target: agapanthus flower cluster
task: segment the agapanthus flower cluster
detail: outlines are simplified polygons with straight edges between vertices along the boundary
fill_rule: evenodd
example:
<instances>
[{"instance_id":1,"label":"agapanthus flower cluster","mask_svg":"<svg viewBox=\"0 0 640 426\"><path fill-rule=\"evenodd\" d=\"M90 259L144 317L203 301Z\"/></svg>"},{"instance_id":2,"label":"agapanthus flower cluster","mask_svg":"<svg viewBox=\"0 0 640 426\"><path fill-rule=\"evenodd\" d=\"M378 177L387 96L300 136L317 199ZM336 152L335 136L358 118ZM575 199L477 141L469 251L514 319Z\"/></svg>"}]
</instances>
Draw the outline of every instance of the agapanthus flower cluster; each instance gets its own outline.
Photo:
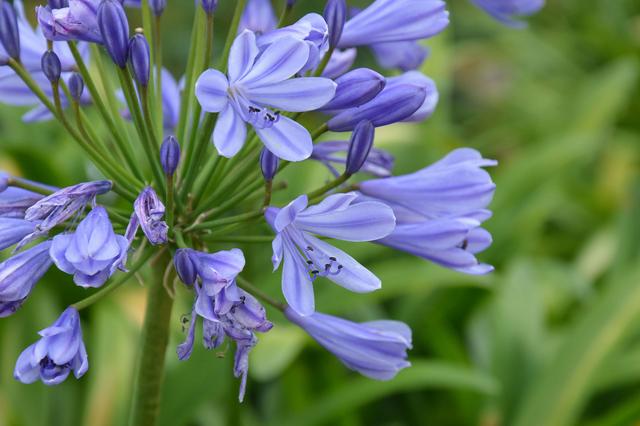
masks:
<instances>
[{"instance_id":1,"label":"agapanthus flower cluster","mask_svg":"<svg viewBox=\"0 0 640 426\"><path fill-rule=\"evenodd\" d=\"M428 54L426 42L446 29L451 16L441 0L375 0L358 10L343 0L327 0L324 10L297 17L295 2L290 0L278 14L269 0L236 0L234 17L226 22L229 36L219 57L214 57L213 28L219 1L195 0L193 34L182 76L173 76L162 66L162 38L171 37L170 30L157 31L165 9L186 5L156 0L51 0L35 9L37 28L32 28L20 0L0 2L0 102L31 109L24 121L53 119L59 122L104 178L59 188L0 173L0 249L14 249L0 267L0 317L18 312L44 274L53 266L69 275L69 281L89 290L106 286L68 308L17 361L15 378L26 383L59 384L72 372L78 379L88 371L88 358L82 338L79 312L128 280L152 259L157 278L150 281L148 312L155 316L161 303L167 324L175 294L170 282L177 275L193 299L185 340L176 350L181 361L191 357L200 323L205 349L219 348L226 339L235 343L234 375L241 379L240 400L245 396L250 351L273 326L261 301L278 309L351 369L373 379L388 380L410 365L411 332L405 324L393 321L356 322L319 313L314 298L316 280L331 281L349 292L364 293L384 290L384 283L365 265L334 244L332 240L383 245L465 274L487 274L493 269L476 257L491 244L491 235L481 226L491 215L489 207L496 187L485 168L497 165L472 148L458 148L435 163L411 174L395 175L393 156L375 144L377 127L422 122L436 111L439 98L436 82L419 71ZM273 271L281 270L283 303L260 290L260 284L242 277L246 258L240 247L246 241L271 243ZM272 194L284 186L280 171L303 166L307 160L320 162L328 168L327 179L307 193L295 194L286 203L273 203ZM532 14L543 1L472 1L503 22L513 23L512 16ZM382 69L364 68L357 55L363 49L371 49ZM144 28L130 28L130 14L143 14ZM87 121L88 108L105 124L98 127ZM168 334L162 329L142 334L145 340ZM158 327L164 322L152 317L144 327ZM245 233L261 222L260 235Z\"/></svg>"}]
</instances>

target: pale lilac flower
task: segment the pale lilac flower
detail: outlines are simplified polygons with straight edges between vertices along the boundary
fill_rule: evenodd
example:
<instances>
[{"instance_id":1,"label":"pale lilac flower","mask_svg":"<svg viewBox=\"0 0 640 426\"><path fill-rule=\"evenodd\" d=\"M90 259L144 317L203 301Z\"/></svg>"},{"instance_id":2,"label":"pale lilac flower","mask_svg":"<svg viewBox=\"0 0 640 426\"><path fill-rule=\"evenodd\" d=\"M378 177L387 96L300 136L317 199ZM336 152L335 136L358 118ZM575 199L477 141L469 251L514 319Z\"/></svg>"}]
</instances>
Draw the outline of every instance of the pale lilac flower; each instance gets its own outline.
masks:
<instances>
[{"instance_id":1,"label":"pale lilac flower","mask_svg":"<svg viewBox=\"0 0 640 426\"><path fill-rule=\"evenodd\" d=\"M228 78L218 70L211 69L202 74L196 84L196 95L205 112L220 112L214 131L213 141L220 154L226 157L232 157L243 147L246 137L246 123L251 124L266 147L277 156L289 161L302 161L312 154L312 141L309 133L303 126L291 119L271 110L273 108L294 112L312 111L319 108L331 100L335 92L335 83L329 79L309 77L291 78L303 68L309 59L309 44L292 37L279 37L260 54L255 34L245 30L235 40L230 52Z\"/></svg>"},{"instance_id":2,"label":"pale lilac flower","mask_svg":"<svg viewBox=\"0 0 640 426\"><path fill-rule=\"evenodd\" d=\"M98 43L102 43L103 41L98 24L97 15L101 0L69 0L69 7L58 9L52 9L47 6L40 6L36 8L38 20L46 38L53 41L84 41Z\"/></svg>"},{"instance_id":3,"label":"pale lilac flower","mask_svg":"<svg viewBox=\"0 0 640 426\"><path fill-rule=\"evenodd\" d=\"M376 321L361 323L356 323L340 318L320 313L315 313L309 316L301 316L289 307L285 312L285 316L291 321L302 328L322 346L337 357L345 366L367 377L378 380L389 380L395 377L399 371L410 366L407 356L407 350L412 348L412 341L411 330L406 324L396 321Z\"/></svg>"},{"instance_id":4,"label":"pale lilac flower","mask_svg":"<svg viewBox=\"0 0 640 426\"><path fill-rule=\"evenodd\" d=\"M57 267L64 272L74 276L74 282L81 287L101 287L117 269L124 269L129 244L126 238L115 234L106 210L100 206L96 206L80 223L75 232L59 234L53 240L51 247L50 254Z\"/></svg>"},{"instance_id":5,"label":"pale lilac flower","mask_svg":"<svg viewBox=\"0 0 640 426\"><path fill-rule=\"evenodd\" d=\"M334 79L344 74L352 68L357 56L357 49L355 48L343 49L345 50L335 49L327 65L322 74L323 77Z\"/></svg>"},{"instance_id":6,"label":"pale lilac flower","mask_svg":"<svg viewBox=\"0 0 640 426\"><path fill-rule=\"evenodd\" d=\"M420 122L430 117L434 112L439 100L439 93L434 81L420 72L416 71L409 71L399 76L387 78L387 87L391 88L406 84L412 84L422 88L425 90L426 94L424 101L420 107L412 115L402 121L409 122Z\"/></svg>"},{"instance_id":7,"label":"pale lilac flower","mask_svg":"<svg viewBox=\"0 0 640 426\"><path fill-rule=\"evenodd\" d=\"M15 187L10 187L0 193L0 217L15 218L24 218L27 209L43 198L44 196L30 191Z\"/></svg>"},{"instance_id":8,"label":"pale lilac flower","mask_svg":"<svg viewBox=\"0 0 640 426\"><path fill-rule=\"evenodd\" d=\"M36 283L38 282L51 266L52 262L49 255L49 250L51 245L51 241L46 241L11 257L0 264L0 317L5 317L11 315L17 311L22 305L31 292Z\"/></svg>"},{"instance_id":9,"label":"pale lilac flower","mask_svg":"<svg viewBox=\"0 0 640 426\"><path fill-rule=\"evenodd\" d=\"M3 250L21 241L28 235L36 231L37 223L18 218L4 217L0 217L0 250Z\"/></svg>"},{"instance_id":10,"label":"pale lilac flower","mask_svg":"<svg viewBox=\"0 0 640 426\"><path fill-rule=\"evenodd\" d=\"M322 111L331 114L346 109L360 106L372 100L383 90L386 85L386 81L384 77L378 73L367 68L358 68L347 73L335 79L335 83L337 84L335 96L330 102L323 106Z\"/></svg>"},{"instance_id":11,"label":"pale lilac flower","mask_svg":"<svg viewBox=\"0 0 640 426\"><path fill-rule=\"evenodd\" d=\"M392 69L398 69L404 72L419 69L429 55L429 49L414 41L400 41L398 42L378 43L370 46L375 55L378 62L383 68Z\"/></svg>"},{"instance_id":12,"label":"pale lilac flower","mask_svg":"<svg viewBox=\"0 0 640 426\"><path fill-rule=\"evenodd\" d=\"M392 210L382 203L372 202L354 204L357 194L336 194L328 197L317 205L308 207L307 195L302 195L282 209L271 207L266 210L265 215L268 222L277 234L273 242L273 255L272 260L275 270L283 263L282 284L283 293L289 305L301 315L310 315L315 311L313 281L319 277L325 277L348 290L359 293L371 292L380 288L381 282L377 277L345 252L314 236L313 234L346 241L360 242L377 240L391 233L395 226L395 220Z\"/></svg>"},{"instance_id":13,"label":"pale lilac flower","mask_svg":"<svg viewBox=\"0 0 640 426\"><path fill-rule=\"evenodd\" d=\"M519 28L526 26L526 24L516 18L533 15L541 9L545 4L545 0L471 0L472 3L481 8L490 15L497 20L508 26Z\"/></svg>"},{"instance_id":14,"label":"pale lilac flower","mask_svg":"<svg viewBox=\"0 0 640 426\"><path fill-rule=\"evenodd\" d=\"M39 332L41 339L23 351L17 361L14 373L15 380L28 384L41 380L45 385L57 385L63 382L72 371L77 379L81 378L88 369L88 358L82 335L79 315L76 309L69 306L51 326Z\"/></svg>"},{"instance_id":15,"label":"pale lilac flower","mask_svg":"<svg viewBox=\"0 0 640 426\"><path fill-rule=\"evenodd\" d=\"M277 26L277 19L272 4L271 0L249 0L247 3L240 22L238 33L239 34L245 30L249 30L259 35L274 30Z\"/></svg>"},{"instance_id":16,"label":"pale lilac flower","mask_svg":"<svg viewBox=\"0 0 640 426\"><path fill-rule=\"evenodd\" d=\"M350 146L349 141L328 141L315 144L313 153L311 158L320 162L326 166L336 178L343 173L338 171L334 165L344 166L346 163L346 157ZM383 150L373 147L363 166L359 171L370 174L376 177L386 177L391 176L394 165L394 159L391 154Z\"/></svg>"},{"instance_id":17,"label":"pale lilac flower","mask_svg":"<svg viewBox=\"0 0 640 426\"><path fill-rule=\"evenodd\" d=\"M143 230L144 234L152 245L159 245L166 244L168 240L168 227L166 223L163 219L165 214L165 206L160 200L153 188L147 186L139 195L134 204L134 212L131 217L126 233L127 240L131 243L139 227Z\"/></svg>"}]
</instances>

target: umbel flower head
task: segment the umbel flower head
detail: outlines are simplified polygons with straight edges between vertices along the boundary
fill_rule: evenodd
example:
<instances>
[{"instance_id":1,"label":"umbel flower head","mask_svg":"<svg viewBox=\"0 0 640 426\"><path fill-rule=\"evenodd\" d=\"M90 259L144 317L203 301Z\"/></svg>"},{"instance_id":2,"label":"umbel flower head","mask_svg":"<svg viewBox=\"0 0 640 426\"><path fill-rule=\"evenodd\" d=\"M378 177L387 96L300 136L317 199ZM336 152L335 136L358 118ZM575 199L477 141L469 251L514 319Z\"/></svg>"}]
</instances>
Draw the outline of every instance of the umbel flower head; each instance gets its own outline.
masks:
<instances>
[{"instance_id":1,"label":"umbel flower head","mask_svg":"<svg viewBox=\"0 0 640 426\"><path fill-rule=\"evenodd\" d=\"M23 351L17 361L14 373L16 379L27 384L40 380L47 385L56 385L62 383L72 371L76 379L81 377L88 371L88 357L83 340L78 311L72 307L68 307L51 326L39 332L41 339Z\"/></svg>"}]
</instances>

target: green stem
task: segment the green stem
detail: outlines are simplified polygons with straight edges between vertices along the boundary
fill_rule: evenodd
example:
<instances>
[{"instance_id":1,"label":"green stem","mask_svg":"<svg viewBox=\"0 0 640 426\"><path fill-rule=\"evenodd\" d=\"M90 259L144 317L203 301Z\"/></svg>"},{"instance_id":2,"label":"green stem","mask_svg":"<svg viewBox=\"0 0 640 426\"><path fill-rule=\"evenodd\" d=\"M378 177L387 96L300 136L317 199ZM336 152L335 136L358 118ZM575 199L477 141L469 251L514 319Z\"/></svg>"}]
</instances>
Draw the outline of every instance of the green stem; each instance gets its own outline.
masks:
<instances>
[{"instance_id":1,"label":"green stem","mask_svg":"<svg viewBox=\"0 0 640 426\"><path fill-rule=\"evenodd\" d=\"M149 287L146 311L142 332L140 349L133 395L133 405L129 425L134 426L154 426L157 422L159 411L161 391L164 378L165 357L169 338L169 328L173 303L173 299L169 295L163 285L163 274L170 261L169 257L164 254L159 262L153 269L157 271Z\"/></svg>"},{"instance_id":2,"label":"green stem","mask_svg":"<svg viewBox=\"0 0 640 426\"><path fill-rule=\"evenodd\" d=\"M220 63L218 69L225 72L227 68L230 50L233 43L237 35L238 29L242 15L244 11L247 0L236 0L236 8L230 25Z\"/></svg>"},{"instance_id":3,"label":"green stem","mask_svg":"<svg viewBox=\"0 0 640 426\"><path fill-rule=\"evenodd\" d=\"M314 141L320 137L322 135L327 132L328 132L328 125L325 123L320 126L312 133L311 134L312 140Z\"/></svg>"},{"instance_id":4,"label":"green stem","mask_svg":"<svg viewBox=\"0 0 640 426\"><path fill-rule=\"evenodd\" d=\"M234 207L239 203L246 200L248 196L252 194L255 191L261 188L263 184L261 180L255 180L252 184L248 185L242 190L236 194L229 198L224 202L215 208L208 211L202 211L196 210L196 214L201 214L200 219L205 219L215 214L223 213L228 210ZM211 203L202 205L204 206L214 204L213 200Z\"/></svg>"},{"instance_id":5,"label":"green stem","mask_svg":"<svg viewBox=\"0 0 640 426\"><path fill-rule=\"evenodd\" d=\"M323 196L324 194L346 182L352 175L345 173L334 180L330 182L318 189L314 191L307 194L308 198L310 202L314 201Z\"/></svg>"},{"instance_id":6,"label":"green stem","mask_svg":"<svg viewBox=\"0 0 640 426\"><path fill-rule=\"evenodd\" d=\"M150 109L149 102L149 93L147 87L139 87L139 91L141 94L141 101L144 120L146 127L148 137L149 135L148 143L152 156L150 160L161 194L165 196L165 181L164 176L160 162L160 153L159 144L160 142L156 135L153 120Z\"/></svg>"},{"instance_id":7,"label":"green stem","mask_svg":"<svg viewBox=\"0 0 640 426\"><path fill-rule=\"evenodd\" d=\"M272 236L214 236L210 237L203 237L207 242L216 243L254 243L258 244L265 243L271 243L275 237Z\"/></svg>"},{"instance_id":8,"label":"green stem","mask_svg":"<svg viewBox=\"0 0 640 426\"><path fill-rule=\"evenodd\" d=\"M187 157L184 161L186 174L182 187L182 193L181 195L183 200L187 198L199 170L198 166L205 149L208 144L214 129L216 121L216 114L207 114L202 128L200 132L200 136L191 155L187 152Z\"/></svg>"},{"instance_id":9,"label":"green stem","mask_svg":"<svg viewBox=\"0 0 640 426\"><path fill-rule=\"evenodd\" d=\"M161 32L161 19L158 15L155 19L153 27L153 39L155 47L154 49L155 57L155 81L156 85L155 96L155 104L156 120L158 124L157 130L160 135L163 131L164 125L163 105L162 98L162 57Z\"/></svg>"},{"instance_id":10,"label":"green stem","mask_svg":"<svg viewBox=\"0 0 640 426\"><path fill-rule=\"evenodd\" d=\"M35 182L32 182L16 177L11 176L8 181L8 185L24 189L33 192L44 195L52 195L55 191L51 188L42 185Z\"/></svg>"},{"instance_id":11,"label":"green stem","mask_svg":"<svg viewBox=\"0 0 640 426\"><path fill-rule=\"evenodd\" d=\"M256 296L277 309L284 312L287 307L287 305L276 300L271 297L245 279L240 276L236 278L239 286L250 293L256 295Z\"/></svg>"},{"instance_id":12,"label":"green stem","mask_svg":"<svg viewBox=\"0 0 640 426\"><path fill-rule=\"evenodd\" d=\"M284 4L279 20L277 27L280 28L284 26L288 21L293 8L293 6L291 5L285 0Z\"/></svg>"},{"instance_id":13,"label":"green stem","mask_svg":"<svg viewBox=\"0 0 640 426\"><path fill-rule=\"evenodd\" d=\"M185 229L186 232L211 228L218 226L232 224L240 222L243 222L261 217L263 216L263 211L261 210L259 211L247 213L207 222L199 223L193 225Z\"/></svg>"},{"instance_id":14,"label":"green stem","mask_svg":"<svg viewBox=\"0 0 640 426\"><path fill-rule=\"evenodd\" d=\"M174 220L174 179L173 175L167 175L166 179L167 195L166 200L167 204L166 208L167 214L166 218L167 224L170 229L173 228Z\"/></svg>"},{"instance_id":15,"label":"green stem","mask_svg":"<svg viewBox=\"0 0 640 426\"><path fill-rule=\"evenodd\" d=\"M313 76L317 77L321 76L328 64L335 49L335 47L331 47L325 54L320 63L316 69Z\"/></svg>"}]
</instances>

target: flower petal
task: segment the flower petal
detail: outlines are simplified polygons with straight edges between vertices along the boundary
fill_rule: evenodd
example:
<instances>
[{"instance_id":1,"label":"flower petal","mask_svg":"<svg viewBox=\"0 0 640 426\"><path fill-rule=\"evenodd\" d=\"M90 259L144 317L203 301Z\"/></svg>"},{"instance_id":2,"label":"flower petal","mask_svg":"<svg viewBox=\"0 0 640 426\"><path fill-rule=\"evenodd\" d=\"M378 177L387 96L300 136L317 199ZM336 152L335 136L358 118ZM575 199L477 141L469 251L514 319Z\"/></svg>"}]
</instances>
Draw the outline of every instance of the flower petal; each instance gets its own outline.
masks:
<instances>
[{"instance_id":1,"label":"flower petal","mask_svg":"<svg viewBox=\"0 0 640 426\"><path fill-rule=\"evenodd\" d=\"M313 314L315 310L314 295L313 285L310 278L308 270L301 262L300 256L295 252L295 248L291 242L285 240L284 256L282 278L282 290L286 300L290 307L300 315L305 316Z\"/></svg>"},{"instance_id":2,"label":"flower petal","mask_svg":"<svg viewBox=\"0 0 640 426\"><path fill-rule=\"evenodd\" d=\"M319 77L303 77L283 81L275 84L257 87L252 87L246 90L246 94L253 102L290 112L299 112L312 111L320 108L333 99L337 85L331 80Z\"/></svg>"},{"instance_id":3,"label":"flower petal","mask_svg":"<svg viewBox=\"0 0 640 426\"><path fill-rule=\"evenodd\" d=\"M229 86L229 83L225 75L219 71L212 69L210 69L201 74L196 83L195 90L196 96L204 111L211 112L220 112L228 105L228 97L227 90Z\"/></svg>"},{"instance_id":4,"label":"flower petal","mask_svg":"<svg viewBox=\"0 0 640 426\"><path fill-rule=\"evenodd\" d=\"M229 65L228 69L229 81L232 83L242 78L252 67L259 52L255 35L252 31L246 30L239 34L232 45L229 56Z\"/></svg>"},{"instance_id":5,"label":"flower petal","mask_svg":"<svg viewBox=\"0 0 640 426\"><path fill-rule=\"evenodd\" d=\"M270 128L255 128L256 132L267 148L275 155L282 159L289 161L301 161L310 157L313 150L313 145L311 137L305 127L287 117L280 116L279 120Z\"/></svg>"},{"instance_id":6,"label":"flower petal","mask_svg":"<svg viewBox=\"0 0 640 426\"><path fill-rule=\"evenodd\" d=\"M245 143L246 137L246 125L241 116L237 113L230 103L219 116L214 130L213 139L214 144L220 155L229 158L235 156Z\"/></svg>"},{"instance_id":7,"label":"flower petal","mask_svg":"<svg viewBox=\"0 0 640 426\"><path fill-rule=\"evenodd\" d=\"M284 37L276 41L266 48L251 70L239 81L247 88L254 86L262 86L283 81L291 77L297 73L303 68L307 61L309 56L309 47L305 42L291 37Z\"/></svg>"}]
</instances>

